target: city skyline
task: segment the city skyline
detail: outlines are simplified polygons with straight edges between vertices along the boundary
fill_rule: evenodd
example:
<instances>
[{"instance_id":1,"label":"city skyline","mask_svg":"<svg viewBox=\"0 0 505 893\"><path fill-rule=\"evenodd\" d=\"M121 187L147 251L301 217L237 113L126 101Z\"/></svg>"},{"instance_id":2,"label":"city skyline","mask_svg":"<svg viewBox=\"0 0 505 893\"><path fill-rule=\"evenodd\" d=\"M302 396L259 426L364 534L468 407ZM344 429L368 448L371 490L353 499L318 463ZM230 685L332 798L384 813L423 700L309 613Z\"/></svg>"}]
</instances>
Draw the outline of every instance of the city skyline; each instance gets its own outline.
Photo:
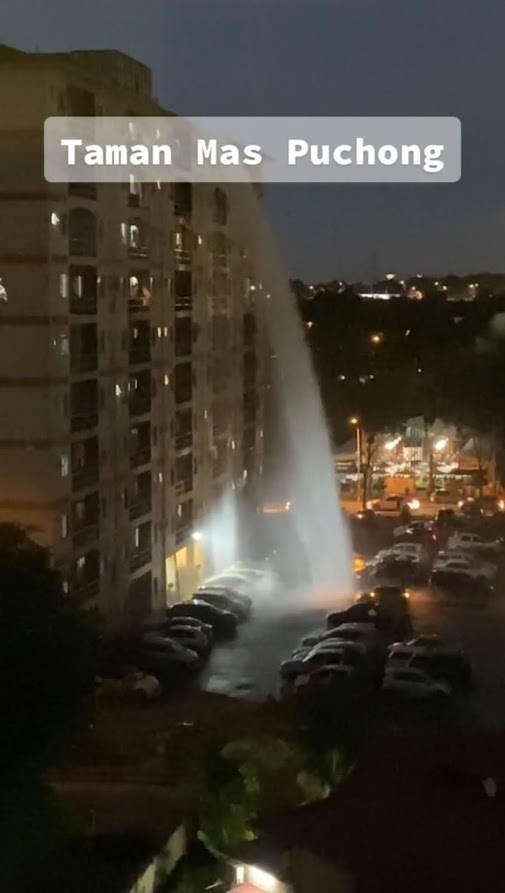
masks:
<instances>
[{"instance_id":1,"label":"city skyline","mask_svg":"<svg viewBox=\"0 0 505 893\"><path fill-rule=\"evenodd\" d=\"M501 52L498 42L505 14L488 0L461 19L455 0L446 0L435 7L417 0L406 9L395 0L377 6L368 0L359 3L319 4L317 16L301 1L233 5L226 0L163 3L154 1L141 15L130 1L102 9L94 0L81 10L67 12L56 0L50 0L44 13L30 0L23 0L16 9L17 22L4 15L3 41L27 50L65 50L73 48L114 48L128 53L153 68L156 91L162 103L182 115L453 115L461 117L463 129L463 178L459 184L432 186L277 186L265 188L266 203L291 276L318 281L332 278L336 269L345 279L373 279L376 269L416 269L436 275L502 269L503 208L505 204L495 183L500 182L500 159L503 150L498 91Z\"/></svg>"}]
</instances>

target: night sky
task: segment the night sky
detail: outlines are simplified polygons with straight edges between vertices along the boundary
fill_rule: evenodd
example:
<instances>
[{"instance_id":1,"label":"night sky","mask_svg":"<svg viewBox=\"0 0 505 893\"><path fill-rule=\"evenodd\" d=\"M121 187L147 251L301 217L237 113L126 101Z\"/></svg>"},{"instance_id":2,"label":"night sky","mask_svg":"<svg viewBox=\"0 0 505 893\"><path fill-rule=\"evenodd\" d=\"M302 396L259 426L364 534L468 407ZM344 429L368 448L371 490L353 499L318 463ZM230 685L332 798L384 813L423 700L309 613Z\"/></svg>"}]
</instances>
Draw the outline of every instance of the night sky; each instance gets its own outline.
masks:
<instances>
[{"instance_id":1,"label":"night sky","mask_svg":"<svg viewBox=\"0 0 505 893\"><path fill-rule=\"evenodd\" d=\"M196 115L456 115L463 123L463 179L459 184L434 186L269 186L267 204L290 274L311 281L338 277L366 279L385 272L436 274L453 271L505 270L505 4L493 0L217 0L17 0L3 9L1 41L26 50L65 50L79 48L118 48L152 67L158 99L178 113Z\"/></svg>"}]
</instances>

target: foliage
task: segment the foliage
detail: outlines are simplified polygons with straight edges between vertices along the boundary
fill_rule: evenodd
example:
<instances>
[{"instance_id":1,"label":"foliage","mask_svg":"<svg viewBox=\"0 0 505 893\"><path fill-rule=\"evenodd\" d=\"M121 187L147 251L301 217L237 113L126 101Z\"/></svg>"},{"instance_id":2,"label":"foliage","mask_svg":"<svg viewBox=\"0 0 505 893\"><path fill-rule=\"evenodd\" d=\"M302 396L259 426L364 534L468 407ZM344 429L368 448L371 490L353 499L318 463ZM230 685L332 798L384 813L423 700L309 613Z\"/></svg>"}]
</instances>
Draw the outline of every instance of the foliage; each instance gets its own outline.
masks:
<instances>
[{"instance_id":1,"label":"foliage","mask_svg":"<svg viewBox=\"0 0 505 893\"><path fill-rule=\"evenodd\" d=\"M56 755L64 739L79 717L84 698L92 691L94 684L95 637L92 627L64 595L58 574L50 565L48 553L31 540L24 531L10 524L1 524L0 529L0 626L2 630L2 646L0 656L2 733L0 747L1 765L11 778L18 771L23 773L28 765L44 769Z\"/></svg>"}]
</instances>

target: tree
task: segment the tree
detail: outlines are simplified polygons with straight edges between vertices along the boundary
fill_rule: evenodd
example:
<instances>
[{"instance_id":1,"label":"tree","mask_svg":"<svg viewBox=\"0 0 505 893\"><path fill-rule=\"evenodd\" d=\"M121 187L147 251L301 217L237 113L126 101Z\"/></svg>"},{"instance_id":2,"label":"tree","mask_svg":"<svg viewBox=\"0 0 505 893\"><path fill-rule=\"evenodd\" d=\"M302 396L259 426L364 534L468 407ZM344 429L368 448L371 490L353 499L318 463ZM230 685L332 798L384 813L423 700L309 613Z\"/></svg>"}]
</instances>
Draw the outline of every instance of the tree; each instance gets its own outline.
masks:
<instances>
[{"instance_id":1,"label":"tree","mask_svg":"<svg viewBox=\"0 0 505 893\"><path fill-rule=\"evenodd\" d=\"M48 553L30 539L24 530L9 524L0 524L0 628L2 632L2 646L0 652L0 711L2 718L2 734L0 740L0 777L14 778L29 767L44 770L51 764L79 717L84 700L94 689L96 642L92 625L64 594L59 576L51 566Z\"/></svg>"},{"instance_id":2,"label":"tree","mask_svg":"<svg viewBox=\"0 0 505 893\"><path fill-rule=\"evenodd\" d=\"M379 444L377 438L377 433L371 432L366 432L362 428L360 442L361 446L360 453L361 489L362 508L365 510L367 505L370 479L373 471L373 467L378 451Z\"/></svg>"}]
</instances>

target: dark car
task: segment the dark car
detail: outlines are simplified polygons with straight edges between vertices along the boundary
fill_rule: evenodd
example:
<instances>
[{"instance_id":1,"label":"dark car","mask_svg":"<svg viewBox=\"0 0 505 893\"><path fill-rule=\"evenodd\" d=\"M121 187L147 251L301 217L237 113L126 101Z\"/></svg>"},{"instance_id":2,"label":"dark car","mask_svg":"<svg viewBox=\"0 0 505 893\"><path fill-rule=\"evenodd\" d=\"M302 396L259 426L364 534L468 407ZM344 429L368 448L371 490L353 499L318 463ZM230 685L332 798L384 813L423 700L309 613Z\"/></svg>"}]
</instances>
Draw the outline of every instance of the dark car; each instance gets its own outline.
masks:
<instances>
[{"instance_id":1,"label":"dark car","mask_svg":"<svg viewBox=\"0 0 505 893\"><path fill-rule=\"evenodd\" d=\"M237 616L238 620L242 622L246 620L250 613L250 604L242 600L240 596L235 594L223 587L208 587L199 590L193 596L193 600L202 600L223 610L229 611Z\"/></svg>"},{"instance_id":2,"label":"dark car","mask_svg":"<svg viewBox=\"0 0 505 893\"><path fill-rule=\"evenodd\" d=\"M436 518L435 525L437 530L443 530L452 529L455 525L456 517L456 513L454 509L450 508L444 508L439 510Z\"/></svg>"},{"instance_id":3,"label":"dark car","mask_svg":"<svg viewBox=\"0 0 505 893\"><path fill-rule=\"evenodd\" d=\"M236 615L228 611L222 610L204 601L193 600L190 602L180 602L173 605L168 612L169 619L176 617L195 617L212 626L215 635L223 637L232 635L237 631L238 620Z\"/></svg>"},{"instance_id":4,"label":"dark car","mask_svg":"<svg viewBox=\"0 0 505 893\"><path fill-rule=\"evenodd\" d=\"M380 584L381 581L388 582L397 582L405 586L413 585L421 580L424 573L419 561L412 557L406 556L397 557L393 556L389 556L381 561L375 568L371 576L372 580Z\"/></svg>"},{"instance_id":5,"label":"dark car","mask_svg":"<svg viewBox=\"0 0 505 893\"><path fill-rule=\"evenodd\" d=\"M432 573L430 580L430 587L450 604L485 604L493 593L493 588L485 578L475 578L463 572L451 572L440 570Z\"/></svg>"},{"instance_id":6,"label":"dark car","mask_svg":"<svg viewBox=\"0 0 505 893\"><path fill-rule=\"evenodd\" d=\"M420 654L413 657L409 663L409 667L421 670L437 681L446 681L454 688L468 689L472 684L472 669L469 659L461 652L445 652L440 653Z\"/></svg>"},{"instance_id":7,"label":"dark car","mask_svg":"<svg viewBox=\"0 0 505 893\"><path fill-rule=\"evenodd\" d=\"M151 633L157 633L162 636L170 637L170 630L174 625L190 627L202 632L206 636L210 647L214 641L214 635L212 626L197 618L186 616L187 617L178 616L171 618L167 610L160 615L154 615L143 622L141 630L142 634Z\"/></svg>"}]
</instances>

